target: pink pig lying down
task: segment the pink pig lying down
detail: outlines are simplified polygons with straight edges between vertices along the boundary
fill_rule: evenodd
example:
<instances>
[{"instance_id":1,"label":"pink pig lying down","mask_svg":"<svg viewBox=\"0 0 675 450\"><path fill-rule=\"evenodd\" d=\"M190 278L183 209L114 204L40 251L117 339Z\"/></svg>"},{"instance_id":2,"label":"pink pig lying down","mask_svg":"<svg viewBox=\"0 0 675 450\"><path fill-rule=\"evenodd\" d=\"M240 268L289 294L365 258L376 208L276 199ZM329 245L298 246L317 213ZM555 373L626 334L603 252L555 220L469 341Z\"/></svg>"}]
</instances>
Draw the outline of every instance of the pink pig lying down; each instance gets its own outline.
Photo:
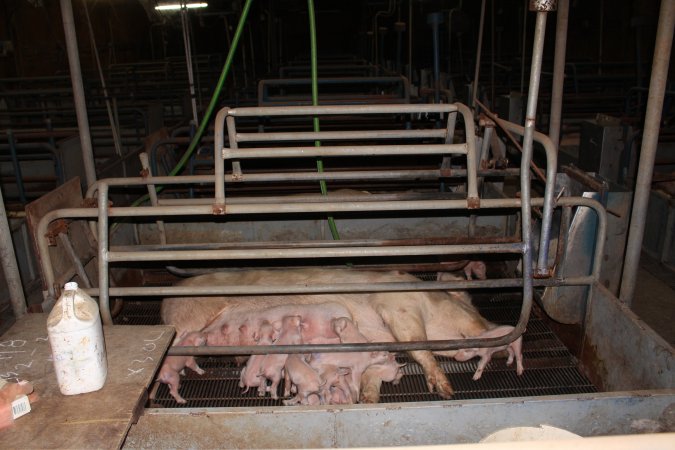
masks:
<instances>
[{"instance_id":1,"label":"pink pig lying down","mask_svg":"<svg viewBox=\"0 0 675 450\"><path fill-rule=\"evenodd\" d=\"M348 317L358 324L359 331L371 342L394 342L459 339L477 336L494 327L477 312L464 292L439 291L340 293L324 294L202 297L187 298L171 297L163 300L161 315L164 323L174 325L177 330L203 329L208 335L208 345L241 345L240 327L249 319L251 329L258 329L262 320L275 321L264 316L258 320L257 316L262 310L289 305L313 305L329 303L341 306L346 313L332 315L331 318ZM412 275L393 271L389 272L361 271L348 269L310 269L250 270L226 272L198 276L179 282L181 286L276 285L301 285L346 283L369 284L384 282L411 282L420 280ZM409 351L411 357L423 368L430 393L436 391L442 398L450 398L453 392L451 384L430 350ZM339 342L335 333L322 327L330 326L330 322L323 322L320 327L327 341ZM457 351L439 351L433 353L454 358ZM363 385L376 385L378 380L362 380ZM220 329L227 325L226 334Z\"/></svg>"},{"instance_id":2,"label":"pink pig lying down","mask_svg":"<svg viewBox=\"0 0 675 450\"><path fill-rule=\"evenodd\" d=\"M169 386L169 393L173 396L177 403L183 404L187 401L179 395L178 390L180 387L180 374L184 374L184 368L188 367L200 375L204 374L204 370L199 367L193 356L167 356L164 361L158 375L157 380ZM206 345L206 336L200 332L195 331L182 333L175 346L202 346Z\"/></svg>"},{"instance_id":3,"label":"pink pig lying down","mask_svg":"<svg viewBox=\"0 0 675 450\"><path fill-rule=\"evenodd\" d=\"M516 364L516 373L521 376L524 371L522 359L522 336L519 336L516 340L507 345L495 347L491 347L462 349L457 352L454 358L458 361L467 361L476 356L480 356L480 359L473 380L480 379L485 368L490 361L493 354L500 351L506 350L508 353L507 365L512 365L515 356ZM504 336L511 332L514 328L513 326L498 326L485 332L478 336L480 338L495 338Z\"/></svg>"}]
</instances>

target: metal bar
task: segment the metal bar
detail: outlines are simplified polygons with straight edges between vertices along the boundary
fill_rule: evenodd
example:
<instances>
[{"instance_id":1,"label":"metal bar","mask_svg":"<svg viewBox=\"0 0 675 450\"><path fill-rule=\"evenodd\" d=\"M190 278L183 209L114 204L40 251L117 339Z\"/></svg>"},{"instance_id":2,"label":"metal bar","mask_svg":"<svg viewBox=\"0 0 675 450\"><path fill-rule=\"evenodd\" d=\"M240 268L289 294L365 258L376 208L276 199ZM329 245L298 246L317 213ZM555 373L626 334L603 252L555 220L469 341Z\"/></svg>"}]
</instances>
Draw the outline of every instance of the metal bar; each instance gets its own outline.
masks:
<instances>
[{"instance_id":1,"label":"metal bar","mask_svg":"<svg viewBox=\"0 0 675 450\"><path fill-rule=\"evenodd\" d=\"M225 131L225 120L227 116L228 108L224 108L217 112L214 124L214 171L215 179L214 184L215 194L215 204L223 204L225 200L225 194L224 190L225 186L224 171L224 161L222 157L221 151L224 147Z\"/></svg>"},{"instance_id":2,"label":"metal bar","mask_svg":"<svg viewBox=\"0 0 675 450\"><path fill-rule=\"evenodd\" d=\"M410 139L433 138L446 139L446 129L421 129L419 130L364 130L342 131L300 132L275 132L253 133L236 133L236 142L245 142L312 141L319 140L323 141L332 140L350 140L373 139Z\"/></svg>"},{"instance_id":3,"label":"metal bar","mask_svg":"<svg viewBox=\"0 0 675 450\"><path fill-rule=\"evenodd\" d=\"M187 72L193 119L195 126L199 126L194 83L194 77L192 64L192 55L189 28L189 24L187 8L181 6L180 12L181 14L181 21L183 38L185 53Z\"/></svg>"},{"instance_id":4,"label":"metal bar","mask_svg":"<svg viewBox=\"0 0 675 450\"><path fill-rule=\"evenodd\" d=\"M636 183L623 273L620 292L620 300L629 306L633 299L638 271L648 204L663 107L664 93L668 77L669 64L673 38L673 30L675 22L675 1L662 0L660 9L650 84L637 179Z\"/></svg>"},{"instance_id":5,"label":"metal bar","mask_svg":"<svg viewBox=\"0 0 675 450\"><path fill-rule=\"evenodd\" d=\"M384 105L332 105L310 106L287 106L265 107L244 107L228 110L228 115L238 117L280 116L307 115L336 115L359 114L381 114L388 113L393 114L397 113L402 114L425 113L446 113L457 111L459 104L388 104Z\"/></svg>"},{"instance_id":6,"label":"metal bar","mask_svg":"<svg viewBox=\"0 0 675 450\"><path fill-rule=\"evenodd\" d=\"M472 108L476 109L476 102L478 87L478 82L481 56L484 25L484 18L485 14L486 0L482 0L481 5L481 10L478 33L478 40L476 52L476 62L474 74L472 94L472 100L471 104Z\"/></svg>"},{"instance_id":7,"label":"metal bar","mask_svg":"<svg viewBox=\"0 0 675 450\"><path fill-rule=\"evenodd\" d=\"M15 319L19 318L26 314L26 301L24 295L20 274L13 245L11 232L1 188L0 186L0 257L2 264L2 268L9 292L12 308Z\"/></svg>"},{"instance_id":8,"label":"metal bar","mask_svg":"<svg viewBox=\"0 0 675 450\"><path fill-rule=\"evenodd\" d=\"M13 134L11 130L7 130L7 135L14 174L18 191L20 203L25 206L27 202L24 184L23 181L22 173L17 153L16 145Z\"/></svg>"},{"instance_id":9,"label":"metal bar","mask_svg":"<svg viewBox=\"0 0 675 450\"><path fill-rule=\"evenodd\" d=\"M112 318L109 305L109 287L108 256L109 236L108 221L108 187L103 183L98 190L98 209L97 213L98 219L98 265L99 307L103 324L112 325Z\"/></svg>"},{"instance_id":10,"label":"metal bar","mask_svg":"<svg viewBox=\"0 0 675 450\"><path fill-rule=\"evenodd\" d=\"M96 171L88 120L86 104L79 58L78 47L73 15L71 0L60 0L61 13L64 28L69 65L78 126L87 186L91 186L96 180Z\"/></svg>"},{"instance_id":11,"label":"metal bar","mask_svg":"<svg viewBox=\"0 0 675 450\"><path fill-rule=\"evenodd\" d=\"M66 233L59 233L58 237L59 237L61 244L67 255L75 267L76 272L81 280L82 285L86 288L90 288L92 287L91 283L82 263L79 258L74 249Z\"/></svg>"},{"instance_id":12,"label":"metal bar","mask_svg":"<svg viewBox=\"0 0 675 450\"><path fill-rule=\"evenodd\" d=\"M470 108L458 102L456 106L459 113L462 114L465 127L466 153L467 179L467 200L470 210L480 206L477 186L476 143L475 128L473 114Z\"/></svg>"},{"instance_id":13,"label":"metal bar","mask_svg":"<svg viewBox=\"0 0 675 450\"><path fill-rule=\"evenodd\" d=\"M317 248L306 249L302 248L235 249L189 250L137 251L121 252L109 251L107 257L108 262L174 261L194 261L268 259L276 259L354 257L433 255L458 255L474 253L492 254L513 253L521 253L523 248L520 243L503 243L501 244L442 245L367 247Z\"/></svg>"},{"instance_id":14,"label":"metal bar","mask_svg":"<svg viewBox=\"0 0 675 450\"><path fill-rule=\"evenodd\" d=\"M232 149L224 148L221 155L225 159L252 159L263 158L324 157L374 156L391 155L418 155L447 154L467 154L467 144L411 144L409 145L372 145L303 147L273 147L267 148L263 147L239 149Z\"/></svg>"},{"instance_id":15,"label":"metal bar","mask_svg":"<svg viewBox=\"0 0 675 450\"><path fill-rule=\"evenodd\" d=\"M123 297L128 296L140 297L145 296L174 296L178 297L199 296L239 296L272 295L317 294L380 292L400 292L446 290L519 288L523 286L522 278L505 278L503 279L477 280L460 280L449 282L396 282L365 284L357 283L286 285L239 285L217 286L161 286L139 287L110 287L110 295ZM534 286L540 287L591 285L596 281L594 276L578 276L562 279L534 279ZM95 297L99 295L99 288L83 289L88 294Z\"/></svg>"},{"instance_id":16,"label":"metal bar","mask_svg":"<svg viewBox=\"0 0 675 450\"><path fill-rule=\"evenodd\" d=\"M558 152L552 140L544 134L533 130L532 139L541 144L544 148L547 162L546 166L545 187L544 206L537 267L536 271L538 276L550 276L550 271L548 267L548 261L549 245L553 212L555 201L554 193L557 170L557 160ZM502 127L523 137L525 133L525 128L519 125L495 117L496 122Z\"/></svg>"},{"instance_id":17,"label":"metal bar","mask_svg":"<svg viewBox=\"0 0 675 450\"><path fill-rule=\"evenodd\" d=\"M106 105L106 108L111 129L112 136L116 154L120 157L122 156L122 150L119 131L119 125L114 119L110 100L101 64L98 50L96 44L94 33L89 14L87 3L83 3L83 4L93 51L100 79L102 90Z\"/></svg>"},{"instance_id":18,"label":"metal bar","mask_svg":"<svg viewBox=\"0 0 675 450\"><path fill-rule=\"evenodd\" d=\"M152 178L152 173L149 166L148 155L144 152L140 152L139 157L143 169L147 174L145 178L147 178L149 182ZM158 199L156 189L154 184L148 184L147 187L150 200L152 206L158 206ZM164 222L160 220L157 220L157 225L161 244L167 244Z\"/></svg>"},{"instance_id":19,"label":"metal bar","mask_svg":"<svg viewBox=\"0 0 675 450\"><path fill-rule=\"evenodd\" d=\"M529 318L533 294L532 278L533 280L532 261L531 206L530 202L531 194L530 172L529 168L531 163L533 148L533 134L535 127L536 110L541 68L547 12L537 12L534 41L526 115L523 149L521 161L521 178L520 182L521 198L521 226L524 250L522 257L523 292L523 305L518 323L511 334L518 336L522 334L525 330L526 323Z\"/></svg>"},{"instance_id":20,"label":"metal bar","mask_svg":"<svg viewBox=\"0 0 675 450\"><path fill-rule=\"evenodd\" d=\"M514 237L487 237L469 238L461 236L453 237L405 239L386 240L370 239L330 240L302 241L243 241L219 243L200 243L170 244L162 245L156 244L111 246L110 250L116 252L133 251L176 250L212 250L235 249L268 248L329 248L362 246L366 247L424 245L428 244L443 245L497 243L516 243L520 242Z\"/></svg>"},{"instance_id":21,"label":"metal bar","mask_svg":"<svg viewBox=\"0 0 675 450\"><path fill-rule=\"evenodd\" d=\"M556 149L559 147L562 118L561 117L564 86L565 70L565 63L569 7L569 0L558 0L558 9L556 17L556 26L555 49L550 113L549 128L549 136Z\"/></svg>"}]
</instances>

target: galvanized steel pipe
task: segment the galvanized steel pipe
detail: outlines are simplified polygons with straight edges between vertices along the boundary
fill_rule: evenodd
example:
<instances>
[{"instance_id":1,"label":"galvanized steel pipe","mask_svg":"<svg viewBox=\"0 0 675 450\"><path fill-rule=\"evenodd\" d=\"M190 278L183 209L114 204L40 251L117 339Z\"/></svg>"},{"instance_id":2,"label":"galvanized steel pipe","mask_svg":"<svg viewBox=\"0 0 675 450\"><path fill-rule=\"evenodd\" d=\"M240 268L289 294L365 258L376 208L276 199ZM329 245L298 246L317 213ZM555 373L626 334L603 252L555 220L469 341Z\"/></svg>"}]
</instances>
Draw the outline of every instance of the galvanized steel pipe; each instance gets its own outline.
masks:
<instances>
[{"instance_id":1,"label":"galvanized steel pipe","mask_svg":"<svg viewBox=\"0 0 675 450\"><path fill-rule=\"evenodd\" d=\"M26 314L26 304L20 274L12 241L12 237L1 188L0 189L0 257L2 264L2 268L9 291L10 300L14 316L17 319Z\"/></svg>"},{"instance_id":2,"label":"galvanized steel pipe","mask_svg":"<svg viewBox=\"0 0 675 450\"><path fill-rule=\"evenodd\" d=\"M557 161L558 151L552 140L546 135L540 132L534 131L532 137L533 140L541 144L544 148L547 162L546 168L545 189L542 224L539 247L537 270L538 276L546 276L550 275L548 264L549 245L553 212L555 200L554 195L557 170ZM503 128L511 132L524 136L525 132L525 128L521 126L505 120L495 117L496 122Z\"/></svg>"},{"instance_id":3,"label":"galvanized steel pipe","mask_svg":"<svg viewBox=\"0 0 675 450\"><path fill-rule=\"evenodd\" d=\"M515 330L510 334L521 335L525 330L525 326L531 310L525 306L532 304L532 283L533 273L532 269L531 214L531 207L530 200L531 196L530 169L530 164L532 157L537 100L539 87L546 22L546 12L538 12L536 21L534 43L527 103L523 150L521 158L521 180L520 184L521 208L521 226L524 249L522 257L523 291L523 306L519 320Z\"/></svg>"},{"instance_id":4,"label":"galvanized steel pipe","mask_svg":"<svg viewBox=\"0 0 675 450\"><path fill-rule=\"evenodd\" d=\"M554 145L555 149L559 148L562 119L562 107L564 86L565 70L565 60L568 24L569 4L569 0L559 0L559 4L557 12L554 62L551 101L549 127L549 136Z\"/></svg>"},{"instance_id":5,"label":"galvanized steel pipe","mask_svg":"<svg viewBox=\"0 0 675 450\"><path fill-rule=\"evenodd\" d=\"M634 295L642 245L654 164L659 135L665 89L668 78L669 63L672 46L675 17L675 0L662 0L660 9L650 84L640 157L628 238L626 250L625 262L620 291L620 300L629 306L632 302Z\"/></svg>"},{"instance_id":6,"label":"galvanized steel pipe","mask_svg":"<svg viewBox=\"0 0 675 450\"><path fill-rule=\"evenodd\" d=\"M97 178L89 125L80 64L78 47L73 15L71 0L60 0L61 11L66 43L76 114L78 126L86 180L87 186L91 186L95 182Z\"/></svg>"}]
</instances>

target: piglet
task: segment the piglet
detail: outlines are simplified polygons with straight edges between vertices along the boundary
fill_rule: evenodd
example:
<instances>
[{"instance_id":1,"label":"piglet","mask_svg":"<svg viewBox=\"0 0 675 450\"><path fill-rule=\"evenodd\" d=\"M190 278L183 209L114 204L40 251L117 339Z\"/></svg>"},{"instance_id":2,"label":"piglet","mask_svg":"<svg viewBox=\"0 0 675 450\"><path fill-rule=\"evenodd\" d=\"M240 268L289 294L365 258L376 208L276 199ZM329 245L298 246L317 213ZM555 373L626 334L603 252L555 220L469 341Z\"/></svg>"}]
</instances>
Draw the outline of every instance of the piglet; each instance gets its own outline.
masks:
<instances>
[{"instance_id":1,"label":"piglet","mask_svg":"<svg viewBox=\"0 0 675 450\"><path fill-rule=\"evenodd\" d=\"M365 343L369 341L358 329L355 323L350 319L346 317L340 317L332 320L331 323L333 331L337 334L341 343Z\"/></svg>"},{"instance_id":2,"label":"piglet","mask_svg":"<svg viewBox=\"0 0 675 450\"><path fill-rule=\"evenodd\" d=\"M315 404L325 404L324 391L322 388L327 382L321 377L317 371L310 367L302 356L298 354L290 354L287 359L284 367L285 373L285 383L284 396L290 396L291 385L295 385L297 394L292 398L283 402L286 405L304 404L302 405Z\"/></svg>"},{"instance_id":3,"label":"piglet","mask_svg":"<svg viewBox=\"0 0 675 450\"><path fill-rule=\"evenodd\" d=\"M180 374L184 374L184 368L188 367L201 376L205 371L199 367L194 356L167 356L164 361L159 373L157 380L169 386L169 391L178 404L183 404L187 401L179 395L178 390L180 387ZM202 346L206 345L206 337L204 333L196 331L182 333L175 346Z\"/></svg>"},{"instance_id":4,"label":"piglet","mask_svg":"<svg viewBox=\"0 0 675 450\"><path fill-rule=\"evenodd\" d=\"M258 375L261 379L258 388L258 396L264 396L266 391L270 392L273 399L278 399L277 389L282 377L282 371L288 357L288 354L270 354L265 356L262 362L262 366ZM281 329L275 345L298 345L303 343L302 340L301 317L297 315L292 316L284 316L281 322ZM268 379L272 383L267 387Z\"/></svg>"},{"instance_id":5,"label":"piglet","mask_svg":"<svg viewBox=\"0 0 675 450\"><path fill-rule=\"evenodd\" d=\"M508 353L507 365L512 365L515 356L517 374L521 376L524 370L522 359L522 335L509 344L503 346L479 348L459 349L454 357L458 361L466 361L476 356L480 356L480 360L476 371L472 380L477 380L481 378L483 371L495 352L506 350ZM495 338L504 336L511 332L514 328L513 326L497 326L478 335L477 338Z\"/></svg>"},{"instance_id":6,"label":"piglet","mask_svg":"<svg viewBox=\"0 0 675 450\"><path fill-rule=\"evenodd\" d=\"M406 364L401 364L396 361L394 354L389 354L387 360L382 363L369 366L362 375L361 380L361 389L359 403L377 403L379 400L379 395L382 381L389 382L395 385L399 384L403 374L402 368Z\"/></svg>"},{"instance_id":7,"label":"piglet","mask_svg":"<svg viewBox=\"0 0 675 450\"><path fill-rule=\"evenodd\" d=\"M323 395L327 404L352 404L356 402L352 397L351 392L347 378L351 373L351 369L344 367L340 367L330 364L326 364L320 367L319 375L326 382L323 386Z\"/></svg>"},{"instance_id":8,"label":"piglet","mask_svg":"<svg viewBox=\"0 0 675 450\"><path fill-rule=\"evenodd\" d=\"M246 365L241 372L239 387L246 388L243 392L246 393L250 387L259 387L261 380L259 374L262 369L263 362L265 359L266 355L262 354L258 355L252 355L249 359ZM264 322L260 327L259 331L253 334L253 339L257 345L272 345L276 334L276 332L272 325L268 322Z\"/></svg>"}]
</instances>

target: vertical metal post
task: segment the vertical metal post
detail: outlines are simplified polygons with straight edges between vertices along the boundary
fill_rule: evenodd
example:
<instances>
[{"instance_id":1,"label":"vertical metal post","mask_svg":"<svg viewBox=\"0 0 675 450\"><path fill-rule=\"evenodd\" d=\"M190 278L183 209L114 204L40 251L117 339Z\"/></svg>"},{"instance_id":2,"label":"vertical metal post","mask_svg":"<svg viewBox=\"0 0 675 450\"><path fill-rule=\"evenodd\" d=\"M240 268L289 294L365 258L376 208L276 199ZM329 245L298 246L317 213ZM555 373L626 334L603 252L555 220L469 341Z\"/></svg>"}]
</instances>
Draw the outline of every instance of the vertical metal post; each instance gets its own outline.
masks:
<instances>
[{"instance_id":1,"label":"vertical metal post","mask_svg":"<svg viewBox=\"0 0 675 450\"><path fill-rule=\"evenodd\" d=\"M7 135L8 141L12 162L14 173L16 180L20 203L25 206L27 202L25 190L20 163L19 163L15 140L14 139L12 130L7 130Z\"/></svg>"},{"instance_id":2,"label":"vertical metal post","mask_svg":"<svg viewBox=\"0 0 675 450\"><path fill-rule=\"evenodd\" d=\"M71 0L60 0L61 11L66 41L67 52L68 56L78 127L80 134L80 140L87 186L92 186L96 180L96 171L90 132L80 64Z\"/></svg>"},{"instance_id":3,"label":"vertical metal post","mask_svg":"<svg viewBox=\"0 0 675 450\"><path fill-rule=\"evenodd\" d=\"M639 165L636 183L624 266L620 292L620 298L625 304L630 305L634 294L644 232L645 223L661 120L665 88L667 82L675 19L675 3L671 0L662 0L660 8L648 98Z\"/></svg>"},{"instance_id":4,"label":"vertical metal post","mask_svg":"<svg viewBox=\"0 0 675 450\"><path fill-rule=\"evenodd\" d=\"M98 252L99 298L99 308L103 324L108 325L112 325L112 317L110 312L109 291L109 265L108 261L109 247L109 236L108 197L108 185L103 182L98 186Z\"/></svg>"},{"instance_id":5,"label":"vertical metal post","mask_svg":"<svg viewBox=\"0 0 675 450\"><path fill-rule=\"evenodd\" d=\"M408 68L407 72L408 82L412 84L412 64L413 50L412 46L413 18L413 0L409 0L408 23Z\"/></svg>"},{"instance_id":6,"label":"vertical metal post","mask_svg":"<svg viewBox=\"0 0 675 450\"><path fill-rule=\"evenodd\" d=\"M549 136L557 150L559 147L561 124L561 115L564 84L565 59L567 35L569 7L569 0L559 0L556 22L556 31L553 78L549 127Z\"/></svg>"},{"instance_id":7,"label":"vertical metal post","mask_svg":"<svg viewBox=\"0 0 675 450\"><path fill-rule=\"evenodd\" d=\"M84 9L87 21L88 29L92 46L92 50L94 54L98 70L110 124L113 141L116 154L121 158L122 156L122 152L121 141L119 131L119 124L114 118L109 96L97 48L93 29L89 15L87 4L86 0L84 3ZM122 163L123 168L126 166Z\"/></svg>"},{"instance_id":8,"label":"vertical metal post","mask_svg":"<svg viewBox=\"0 0 675 450\"><path fill-rule=\"evenodd\" d=\"M472 95L471 107L475 110L476 106L476 102L478 87L479 70L480 66L483 33L485 12L486 0L482 0L481 7L481 12L479 25L478 38L477 48L476 53L476 62L473 82Z\"/></svg>"},{"instance_id":9,"label":"vertical metal post","mask_svg":"<svg viewBox=\"0 0 675 450\"><path fill-rule=\"evenodd\" d=\"M153 175L149 164L148 157L147 153L141 152L139 155L143 171L143 176L147 178L147 179L151 179ZM148 184L147 187L149 196L152 206L158 206L158 200L156 188L154 184ZM160 220L157 220L157 225L159 234L160 242L163 245L167 243L166 236L164 221Z\"/></svg>"},{"instance_id":10,"label":"vertical metal post","mask_svg":"<svg viewBox=\"0 0 675 450\"><path fill-rule=\"evenodd\" d=\"M12 241L11 233L1 189L0 187L0 257L2 264L2 268L9 290L11 304L15 318L18 318L26 314L26 303L22 286L20 274Z\"/></svg>"},{"instance_id":11,"label":"vertical metal post","mask_svg":"<svg viewBox=\"0 0 675 450\"><path fill-rule=\"evenodd\" d=\"M187 70L191 103L194 126L199 126L197 110L192 61L192 57L189 28L189 24L187 14L187 9L183 4L180 11L184 45Z\"/></svg>"},{"instance_id":12,"label":"vertical metal post","mask_svg":"<svg viewBox=\"0 0 675 450\"><path fill-rule=\"evenodd\" d=\"M532 244L530 192L530 164L532 157L538 95L541 71L547 14L551 7L555 8L555 1L538 0L530 0L530 9L537 11L531 67L529 82L522 155L521 160L521 225L523 244L522 271L523 275L523 304L531 304L533 280L532 255ZM526 313L529 317L529 309L524 307L521 316L521 321Z\"/></svg>"},{"instance_id":13,"label":"vertical metal post","mask_svg":"<svg viewBox=\"0 0 675 450\"><path fill-rule=\"evenodd\" d=\"M440 54L439 31L439 26L443 21L442 13L430 13L427 17L427 23L431 25L432 29L433 55L434 85L434 103L439 104L440 102Z\"/></svg>"}]
</instances>

